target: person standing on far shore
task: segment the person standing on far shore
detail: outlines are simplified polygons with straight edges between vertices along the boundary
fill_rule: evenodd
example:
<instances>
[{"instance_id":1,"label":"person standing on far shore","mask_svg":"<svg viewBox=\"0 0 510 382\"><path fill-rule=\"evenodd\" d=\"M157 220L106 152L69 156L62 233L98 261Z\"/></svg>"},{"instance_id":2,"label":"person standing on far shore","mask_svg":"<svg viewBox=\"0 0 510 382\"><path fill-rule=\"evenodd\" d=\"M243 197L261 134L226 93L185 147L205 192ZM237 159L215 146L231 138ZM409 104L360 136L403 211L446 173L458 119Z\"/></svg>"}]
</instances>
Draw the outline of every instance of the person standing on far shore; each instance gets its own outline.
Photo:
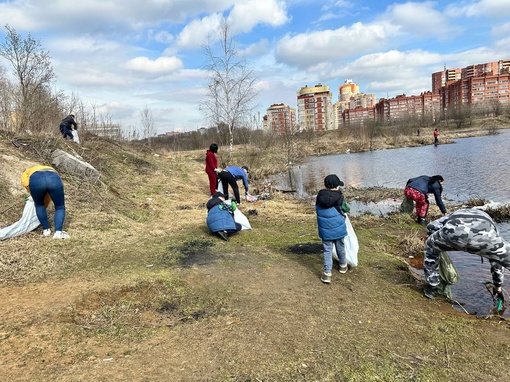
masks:
<instances>
[{"instance_id":1,"label":"person standing on far shore","mask_svg":"<svg viewBox=\"0 0 510 382\"><path fill-rule=\"evenodd\" d=\"M438 140L439 132L437 128L435 128L433 133L434 139L434 144L436 145L438 144Z\"/></svg>"}]
</instances>

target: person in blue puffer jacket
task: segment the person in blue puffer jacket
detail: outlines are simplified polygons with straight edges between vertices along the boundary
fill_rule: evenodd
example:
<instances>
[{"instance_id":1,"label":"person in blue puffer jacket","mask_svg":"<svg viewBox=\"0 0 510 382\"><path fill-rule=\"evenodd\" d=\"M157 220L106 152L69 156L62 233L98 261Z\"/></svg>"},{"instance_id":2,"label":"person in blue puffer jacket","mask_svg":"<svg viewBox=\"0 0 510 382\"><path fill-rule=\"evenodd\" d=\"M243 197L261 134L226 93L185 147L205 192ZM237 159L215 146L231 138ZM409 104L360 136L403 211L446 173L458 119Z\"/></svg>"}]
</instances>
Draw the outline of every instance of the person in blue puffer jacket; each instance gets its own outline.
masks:
<instances>
[{"instance_id":1,"label":"person in blue puffer jacket","mask_svg":"<svg viewBox=\"0 0 510 382\"><path fill-rule=\"evenodd\" d=\"M207 225L210 231L214 233L218 233L224 240L229 241L228 234L235 233L241 230L242 228L241 224L235 222L234 217L234 210L237 208L235 202L226 203L224 194L220 192L216 192L207 203L208 214L206 220Z\"/></svg>"},{"instance_id":2,"label":"person in blue puffer jacket","mask_svg":"<svg viewBox=\"0 0 510 382\"><path fill-rule=\"evenodd\" d=\"M347 203L344 203L344 197L340 189L344 184L336 175L332 174L325 177L324 182L326 188L319 191L316 200L316 208L319 236L322 240L323 246L323 250L324 272L321 278L322 282L327 284L331 283L332 270L333 264L333 247L335 247L339 261L339 273L346 273L348 269L345 252L344 239L347 235L347 231L345 221L345 213L350 209Z\"/></svg>"}]
</instances>

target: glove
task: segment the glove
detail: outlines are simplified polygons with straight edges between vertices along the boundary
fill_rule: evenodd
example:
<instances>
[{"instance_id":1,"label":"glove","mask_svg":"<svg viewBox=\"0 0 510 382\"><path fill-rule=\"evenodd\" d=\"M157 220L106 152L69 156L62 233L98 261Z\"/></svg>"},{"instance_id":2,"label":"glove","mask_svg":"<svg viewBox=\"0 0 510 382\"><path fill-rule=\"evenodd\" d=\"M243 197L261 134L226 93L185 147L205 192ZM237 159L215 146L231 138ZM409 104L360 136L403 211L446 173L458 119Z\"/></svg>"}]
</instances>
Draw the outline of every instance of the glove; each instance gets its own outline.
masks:
<instances>
[{"instance_id":1,"label":"glove","mask_svg":"<svg viewBox=\"0 0 510 382\"><path fill-rule=\"evenodd\" d=\"M501 286L498 287L494 286L493 289L493 294L495 298L496 302L496 308L498 311L502 309L503 307L504 301L505 301Z\"/></svg>"},{"instance_id":2,"label":"glove","mask_svg":"<svg viewBox=\"0 0 510 382\"><path fill-rule=\"evenodd\" d=\"M222 170L220 168L216 168L213 170L217 173L220 173Z\"/></svg>"}]
</instances>

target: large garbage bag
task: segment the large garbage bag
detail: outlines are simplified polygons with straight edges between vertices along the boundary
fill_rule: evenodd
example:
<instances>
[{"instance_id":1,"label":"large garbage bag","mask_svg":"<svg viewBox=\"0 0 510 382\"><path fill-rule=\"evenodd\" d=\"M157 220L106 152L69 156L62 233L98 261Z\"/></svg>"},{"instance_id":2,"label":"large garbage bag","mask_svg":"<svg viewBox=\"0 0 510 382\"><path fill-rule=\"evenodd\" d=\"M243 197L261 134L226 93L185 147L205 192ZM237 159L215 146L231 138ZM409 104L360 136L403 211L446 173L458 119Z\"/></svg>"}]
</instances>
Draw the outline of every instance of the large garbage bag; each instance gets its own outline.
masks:
<instances>
[{"instance_id":1,"label":"large garbage bag","mask_svg":"<svg viewBox=\"0 0 510 382\"><path fill-rule=\"evenodd\" d=\"M4 240L18 236L32 231L37 228L40 224L36 214L35 205L31 196L26 199L25 206L20 220L13 224L9 226L0 229L0 240Z\"/></svg>"}]
</instances>

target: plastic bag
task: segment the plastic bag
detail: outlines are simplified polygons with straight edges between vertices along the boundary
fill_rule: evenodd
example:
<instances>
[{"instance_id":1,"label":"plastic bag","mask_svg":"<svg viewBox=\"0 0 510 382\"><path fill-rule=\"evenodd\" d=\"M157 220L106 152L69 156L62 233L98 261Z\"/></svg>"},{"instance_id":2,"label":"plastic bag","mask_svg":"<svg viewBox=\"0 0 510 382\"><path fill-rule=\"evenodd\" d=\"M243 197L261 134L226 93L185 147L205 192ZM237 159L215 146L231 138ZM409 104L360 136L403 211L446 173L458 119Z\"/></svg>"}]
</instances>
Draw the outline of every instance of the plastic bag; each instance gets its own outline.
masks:
<instances>
[{"instance_id":1,"label":"plastic bag","mask_svg":"<svg viewBox=\"0 0 510 382\"><path fill-rule=\"evenodd\" d=\"M80 142L79 136L77 130L72 130L73 140L74 142L79 144Z\"/></svg>"},{"instance_id":2,"label":"plastic bag","mask_svg":"<svg viewBox=\"0 0 510 382\"><path fill-rule=\"evenodd\" d=\"M440 282L438 288L443 295L447 298L452 300L451 285L457 283L459 279L459 274L447 252L441 251L439 258L439 270Z\"/></svg>"},{"instance_id":3,"label":"plastic bag","mask_svg":"<svg viewBox=\"0 0 510 382\"><path fill-rule=\"evenodd\" d=\"M238 209L235 209L234 212L234 218L235 222L240 224L242 226L242 230L248 229L251 230L252 228L249 221L245 215Z\"/></svg>"},{"instance_id":4,"label":"plastic bag","mask_svg":"<svg viewBox=\"0 0 510 382\"><path fill-rule=\"evenodd\" d=\"M347 235L344 240L347 264L354 267L358 265L358 259L359 243L356 235L348 216L345 217L345 222L347 230Z\"/></svg>"},{"instance_id":5,"label":"plastic bag","mask_svg":"<svg viewBox=\"0 0 510 382\"><path fill-rule=\"evenodd\" d=\"M347 215L345 217L345 222L347 231L347 235L344 239L344 245L346 257L346 261L349 266L354 267L358 266L358 258L359 244L358 240L351 223ZM338 261L338 256L334 245L332 253L334 259Z\"/></svg>"},{"instance_id":6,"label":"plastic bag","mask_svg":"<svg viewBox=\"0 0 510 382\"><path fill-rule=\"evenodd\" d=\"M0 240L4 240L18 236L32 231L38 227L40 223L37 217L35 206L32 197L27 197L25 205L21 219L15 223L9 226L0 229Z\"/></svg>"},{"instance_id":7,"label":"plastic bag","mask_svg":"<svg viewBox=\"0 0 510 382\"><path fill-rule=\"evenodd\" d=\"M403 213L412 213L414 208L414 203L412 199L408 199L405 195L404 197L400 207L400 212Z\"/></svg>"}]
</instances>

